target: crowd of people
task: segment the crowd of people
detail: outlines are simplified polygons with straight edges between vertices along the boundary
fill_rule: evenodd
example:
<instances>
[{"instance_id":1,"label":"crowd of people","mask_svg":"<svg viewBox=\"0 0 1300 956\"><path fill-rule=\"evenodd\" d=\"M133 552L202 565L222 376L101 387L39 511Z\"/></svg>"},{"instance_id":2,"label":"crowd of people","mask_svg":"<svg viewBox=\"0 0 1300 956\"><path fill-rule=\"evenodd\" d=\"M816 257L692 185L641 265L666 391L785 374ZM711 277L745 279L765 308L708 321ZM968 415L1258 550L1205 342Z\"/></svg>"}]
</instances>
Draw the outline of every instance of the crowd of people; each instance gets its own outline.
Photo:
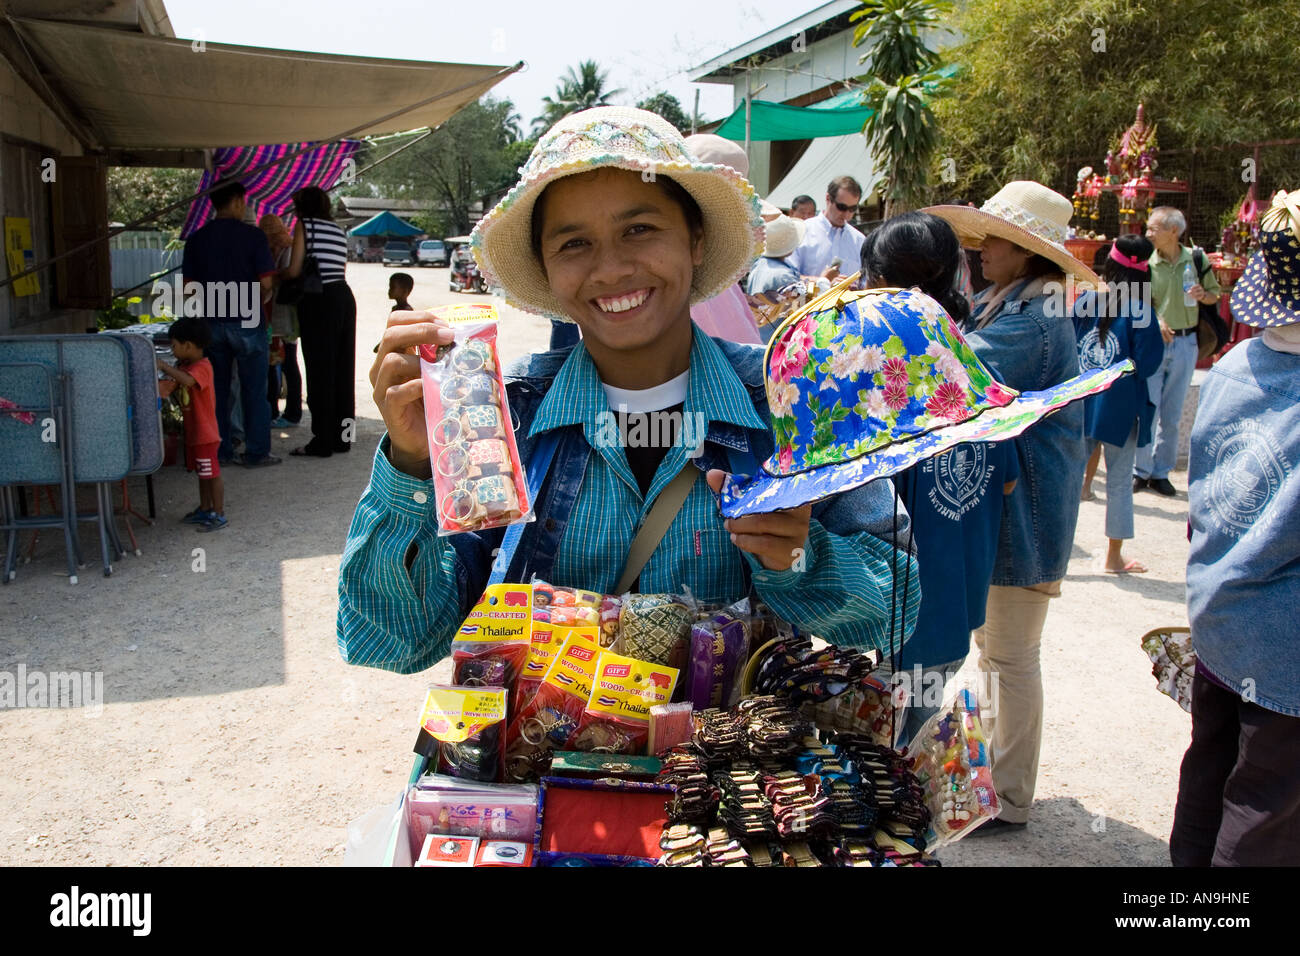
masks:
<instances>
[{"instance_id":1,"label":"crowd of people","mask_svg":"<svg viewBox=\"0 0 1300 956\"><path fill-rule=\"evenodd\" d=\"M354 385L356 302L346 281L346 238L332 218L328 193L317 187L306 187L293 194L295 222L291 233L278 215L265 214L254 225L247 221L247 187L235 180L218 184L209 195L215 216L186 240L181 270L184 287L198 301L169 330L176 367L159 361L159 369L180 384L188 468L199 476L200 502L184 519L205 533L227 527L221 466L233 463L249 468L277 465L282 460L271 452L271 430L299 427L303 416L303 380L298 361L298 343L302 346L312 438L291 455L322 458L350 451L355 435Z\"/></svg>"},{"instance_id":2,"label":"crowd of people","mask_svg":"<svg viewBox=\"0 0 1300 956\"><path fill-rule=\"evenodd\" d=\"M1119 236L1088 267L1065 250L1071 201L1037 182L1010 182L979 207L954 202L890 218L866 236L852 225L864 191L850 175L831 180L822 204L800 195L784 213L754 196L743 150L718 137L683 137L652 113L602 107L566 117L540 139L514 190L476 226L472 245L484 277L513 304L553 320L552 349L526 356L507 372L521 458L535 495L535 520L516 529L441 536L415 346L452 343L452 330L432 313L409 310L409 277L391 276L392 310L369 377L387 429L354 517L340 571L338 641L345 661L411 673L445 658L457 627L494 572L609 592L660 491L687 468L695 481L642 568L637 588L726 603L751 594L799 629L838 644L890 650L901 625L897 671L943 687L974 651L1000 702L987 727L1002 815L975 833L1017 832L1030 822L1044 725L1040 646L1052 599L1061 593L1080 509L1104 458L1107 552L1099 567L1119 575L1147 570L1124 546L1134 538L1133 495L1141 489L1172 496L1179 423L1195 359L1197 308L1217 303L1220 289L1198 253L1183 244L1186 223L1177 209L1154 209L1145 235ZM1300 273L1300 215L1293 200L1260 267L1237 283L1238 320L1270 328L1217 363L1202 390L1189 471L1192 552L1187 595L1197 662L1191 746L1184 761L1171 852L1176 864L1298 862L1300 857L1300 649L1284 617L1300 595L1300 488L1290 470L1299 452L1300 294L1277 277ZM1050 392L1129 361L1131 372L1091 398L1062 405L1007 441L963 442L896 472L793 507L722 517L735 476L788 471L791 434L771 426L800 393L768 365L790 359L785 330L757 324L747 298L796 286L821 291L856 272L860 287L894 297L900 315L941 314L973 356L959 361L941 348L928 356L950 386L987 373L992 404ZM241 232L242 194L186 247L186 278L260 282L269 307L276 284L307 280L291 317L272 308L269 330L286 343L301 335L313 439L295 453L323 457L349 450L356 306L344 276L343 239L320 189L297 195L293 233L274 220ZM216 433L196 427L202 510L221 509L216 467L231 456L231 374L238 367L246 439L242 465L271 463L264 429L302 414L291 393L281 417L244 376L266 375L268 328L243 329L211 316L204 327L176 326L177 380L214 395ZM671 429L646 429L672 442L634 450L590 440L610 408L641 416L702 414L708 429L699 448L685 449ZM851 362L827 364L818 389L836 388L889 363L859 343ZM853 409L861 425L883 430L907 397L891 385ZM901 737L904 745L941 703L916 692ZM882 449L864 443L835 469L876 464ZM1084 281L1088 290L1066 302L1066 275ZM898 601L919 578L920 601ZM909 376L907 357L886 374Z\"/></svg>"}]
</instances>

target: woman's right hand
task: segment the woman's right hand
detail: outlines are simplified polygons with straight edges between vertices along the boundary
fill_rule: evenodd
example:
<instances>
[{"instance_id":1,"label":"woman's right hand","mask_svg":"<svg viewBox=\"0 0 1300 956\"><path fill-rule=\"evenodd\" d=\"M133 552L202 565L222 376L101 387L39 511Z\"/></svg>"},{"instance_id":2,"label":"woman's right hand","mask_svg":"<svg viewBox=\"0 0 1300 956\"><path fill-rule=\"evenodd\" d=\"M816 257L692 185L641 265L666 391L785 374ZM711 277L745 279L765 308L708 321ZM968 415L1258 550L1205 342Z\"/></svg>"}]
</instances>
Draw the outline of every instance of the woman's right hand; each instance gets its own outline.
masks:
<instances>
[{"instance_id":1,"label":"woman's right hand","mask_svg":"<svg viewBox=\"0 0 1300 956\"><path fill-rule=\"evenodd\" d=\"M385 422L390 440L390 460L395 468L414 477L428 479L431 475L430 456L424 410L423 391L417 347L423 344L452 344L454 337L451 328L429 311L398 311L391 313L370 373L374 400Z\"/></svg>"}]
</instances>

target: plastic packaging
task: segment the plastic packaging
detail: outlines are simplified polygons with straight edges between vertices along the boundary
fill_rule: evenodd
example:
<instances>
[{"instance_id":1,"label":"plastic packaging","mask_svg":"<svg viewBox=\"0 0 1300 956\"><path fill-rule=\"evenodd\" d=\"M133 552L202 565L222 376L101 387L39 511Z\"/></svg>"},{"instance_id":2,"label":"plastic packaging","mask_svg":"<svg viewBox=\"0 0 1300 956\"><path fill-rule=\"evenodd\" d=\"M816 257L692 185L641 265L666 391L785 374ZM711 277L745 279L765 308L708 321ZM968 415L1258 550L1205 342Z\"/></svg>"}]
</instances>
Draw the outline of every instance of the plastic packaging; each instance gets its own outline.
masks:
<instances>
[{"instance_id":1,"label":"plastic packaging","mask_svg":"<svg viewBox=\"0 0 1300 956\"><path fill-rule=\"evenodd\" d=\"M644 753L649 735L650 707L670 702L679 674L678 670L605 651L599 656L590 697L576 732L569 742L569 748L582 751L635 754Z\"/></svg>"},{"instance_id":2,"label":"plastic packaging","mask_svg":"<svg viewBox=\"0 0 1300 956\"><path fill-rule=\"evenodd\" d=\"M450 834L500 840L522 840L531 842L535 830L539 790L535 785L478 783L427 772L419 778L417 785L408 791L405 805L412 855L418 854L428 833Z\"/></svg>"},{"instance_id":3,"label":"plastic packaging","mask_svg":"<svg viewBox=\"0 0 1300 956\"><path fill-rule=\"evenodd\" d=\"M514 718L507 733L505 778L512 781L530 781L538 779L548 767L552 751L564 748L575 731L590 695L600 649L587 627L572 630L536 692Z\"/></svg>"},{"instance_id":4,"label":"plastic packaging","mask_svg":"<svg viewBox=\"0 0 1300 956\"><path fill-rule=\"evenodd\" d=\"M462 624L452 641L453 683L462 686L503 686L513 694L521 671L529 654L532 639L531 586L512 584L488 585L479 601Z\"/></svg>"},{"instance_id":5,"label":"plastic packaging","mask_svg":"<svg viewBox=\"0 0 1300 956\"><path fill-rule=\"evenodd\" d=\"M621 597L618 637L612 649L620 655L647 662L671 666L685 664L691 626L697 614L690 599L676 595L627 593Z\"/></svg>"},{"instance_id":6,"label":"plastic packaging","mask_svg":"<svg viewBox=\"0 0 1300 956\"><path fill-rule=\"evenodd\" d=\"M748 656L749 643L748 601L742 601L692 625L686 698L699 710L731 706L740 693L739 678Z\"/></svg>"},{"instance_id":7,"label":"plastic packaging","mask_svg":"<svg viewBox=\"0 0 1300 956\"><path fill-rule=\"evenodd\" d=\"M993 786L987 739L982 728L975 693L968 689L961 689L951 704L929 719L916 736L912 758L912 770L925 792L925 800L931 816L927 844L931 848L946 845L964 837L986 820L996 816L1000 810L1000 803Z\"/></svg>"},{"instance_id":8,"label":"plastic packaging","mask_svg":"<svg viewBox=\"0 0 1300 956\"><path fill-rule=\"evenodd\" d=\"M533 583L535 620L564 626L595 626L600 628L600 643L602 647L609 647L617 636L620 605L619 598L593 591L557 586L535 579Z\"/></svg>"},{"instance_id":9,"label":"plastic packaging","mask_svg":"<svg viewBox=\"0 0 1300 956\"><path fill-rule=\"evenodd\" d=\"M547 624L534 621L532 625L532 642L520 676L512 707L512 714L521 713L539 689L551 665L559 654L570 636L576 633L596 644L598 640L598 628L594 626L573 627Z\"/></svg>"},{"instance_id":10,"label":"plastic packaging","mask_svg":"<svg viewBox=\"0 0 1300 956\"><path fill-rule=\"evenodd\" d=\"M501 778L504 752L504 733L506 728L507 692L501 687L462 687L435 685L429 689L421 715L421 727L414 751L434 761L439 773L480 781L496 781Z\"/></svg>"},{"instance_id":11,"label":"plastic packaging","mask_svg":"<svg viewBox=\"0 0 1300 956\"><path fill-rule=\"evenodd\" d=\"M493 306L463 305L437 310L436 314L452 327L456 341L450 346L420 345L421 371L431 464L437 500L439 535L471 532L534 520L510 415L496 342L498 317Z\"/></svg>"}]
</instances>

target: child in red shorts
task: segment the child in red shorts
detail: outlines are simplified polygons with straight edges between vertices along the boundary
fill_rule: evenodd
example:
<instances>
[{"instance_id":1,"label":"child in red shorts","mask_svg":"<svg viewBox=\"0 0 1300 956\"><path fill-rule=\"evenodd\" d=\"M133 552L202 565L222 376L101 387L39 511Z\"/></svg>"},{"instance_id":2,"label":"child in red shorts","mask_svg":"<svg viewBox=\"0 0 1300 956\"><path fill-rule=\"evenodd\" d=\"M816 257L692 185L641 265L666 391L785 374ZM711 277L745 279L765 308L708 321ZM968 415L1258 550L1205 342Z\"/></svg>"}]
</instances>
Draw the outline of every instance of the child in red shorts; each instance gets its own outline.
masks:
<instances>
[{"instance_id":1,"label":"child in red shorts","mask_svg":"<svg viewBox=\"0 0 1300 956\"><path fill-rule=\"evenodd\" d=\"M218 461L220 437L216 419L212 365L203 353L210 341L209 329L202 319L187 316L177 320L169 329L172 351L181 364L176 368L157 359L157 368L182 386L180 396L184 418L187 470L198 472L200 505L182 519L187 523L197 524L199 532L211 532L225 527L228 523L224 513L224 488Z\"/></svg>"}]
</instances>

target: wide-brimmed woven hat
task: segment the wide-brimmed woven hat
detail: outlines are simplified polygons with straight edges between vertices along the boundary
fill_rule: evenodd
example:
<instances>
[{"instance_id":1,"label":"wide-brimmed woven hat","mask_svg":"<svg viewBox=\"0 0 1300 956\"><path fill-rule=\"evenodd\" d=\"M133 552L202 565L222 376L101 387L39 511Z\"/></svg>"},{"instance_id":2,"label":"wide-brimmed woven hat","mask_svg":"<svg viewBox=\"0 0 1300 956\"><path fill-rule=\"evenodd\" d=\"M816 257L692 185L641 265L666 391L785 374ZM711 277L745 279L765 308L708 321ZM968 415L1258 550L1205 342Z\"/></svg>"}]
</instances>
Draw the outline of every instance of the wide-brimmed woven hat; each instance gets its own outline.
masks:
<instances>
[{"instance_id":1,"label":"wide-brimmed woven hat","mask_svg":"<svg viewBox=\"0 0 1300 956\"><path fill-rule=\"evenodd\" d=\"M766 238L763 255L768 257L783 258L791 254L802 242L805 228L804 221L781 215L766 224Z\"/></svg>"},{"instance_id":2,"label":"wide-brimmed woven hat","mask_svg":"<svg viewBox=\"0 0 1300 956\"><path fill-rule=\"evenodd\" d=\"M1051 412L1104 389L1135 366L1129 360L1089 372L1046 390L1022 393L997 383L938 301L917 290L877 289L851 292L854 275L788 317L773 336L766 350L767 392L775 450L754 476L728 476L721 494L721 511L727 517L795 508L899 472L964 442L995 442L1013 438Z\"/></svg>"},{"instance_id":3,"label":"wide-brimmed woven hat","mask_svg":"<svg viewBox=\"0 0 1300 956\"><path fill-rule=\"evenodd\" d=\"M954 228L963 246L976 249L988 234L1003 238L1031 252L1042 255L1061 267L1062 271L1097 285L1101 281L1090 267L1072 256L1064 246L1074 207L1069 199L1039 183L1031 181L1014 181L1007 184L978 210L968 206L944 205L927 207L923 210L946 220Z\"/></svg>"},{"instance_id":4,"label":"wide-brimmed woven hat","mask_svg":"<svg viewBox=\"0 0 1300 956\"><path fill-rule=\"evenodd\" d=\"M1276 192L1270 207L1261 218L1259 248L1251 257L1241 277L1234 286L1230 298L1230 307L1234 320L1253 327L1264 328L1300 323L1300 190Z\"/></svg>"},{"instance_id":5,"label":"wide-brimmed woven hat","mask_svg":"<svg viewBox=\"0 0 1300 956\"><path fill-rule=\"evenodd\" d=\"M485 280L515 306L559 320L570 321L553 294L531 244L531 218L536 199L550 183L565 176L610 167L673 179L690 193L702 210L704 230L702 262L694 270L690 300L692 304L712 297L744 274L763 249L763 226L754 189L742 175L730 166L699 161L690 154L680 133L664 119L647 111L622 107L598 107L566 116L543 135L520 171L521 179L472 232L471 247Z\"/></svg>"}]
</instances>

